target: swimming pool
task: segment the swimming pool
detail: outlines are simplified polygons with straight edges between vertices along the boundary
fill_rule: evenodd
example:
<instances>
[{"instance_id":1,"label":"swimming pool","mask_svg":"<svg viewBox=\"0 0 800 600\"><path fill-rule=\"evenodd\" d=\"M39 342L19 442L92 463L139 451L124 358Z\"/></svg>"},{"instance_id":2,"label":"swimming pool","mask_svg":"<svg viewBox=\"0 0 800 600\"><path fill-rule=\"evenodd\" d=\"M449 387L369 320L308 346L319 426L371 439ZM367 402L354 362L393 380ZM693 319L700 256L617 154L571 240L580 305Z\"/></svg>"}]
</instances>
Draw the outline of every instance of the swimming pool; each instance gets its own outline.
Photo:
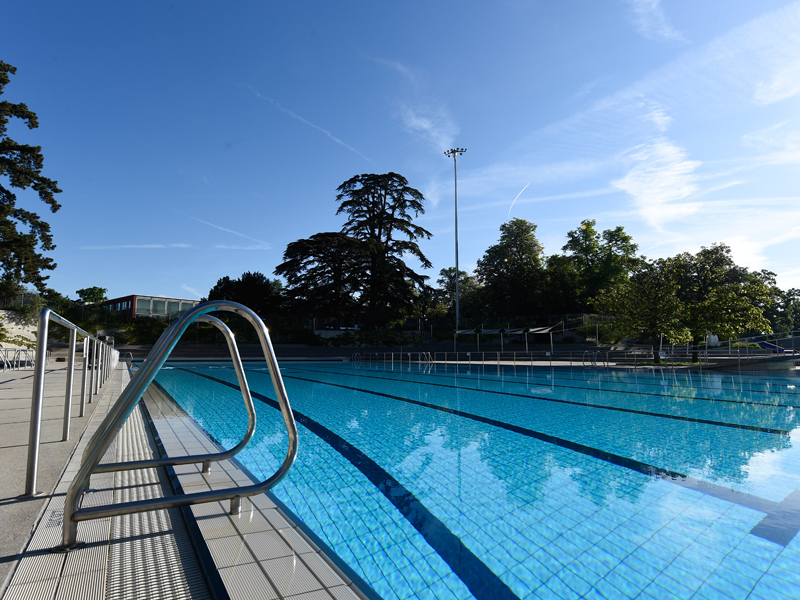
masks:
<instances>
[{"instance_id":1,"label":"swimming pool","mask_svg":"<svg viewBox=\"0 0 800 600\"><path fill-rule=\"evenodd\" d=\"M426 372L420 365L396 366L284 362L282 372L300 431L300 450L294 469L273 492L384 598L789 598L800 597L800 453L798 449L800 397L793 378L760 379L710 373L585 370L462 368ZM172 363L155 380L219 443L231 448L244 434L247 421L233 369L219 364ZM282 462L286 437L266 367L245 366L259 418L256 434L239 459L255 475L269 474Z\"/></svg>"}]
</instances>

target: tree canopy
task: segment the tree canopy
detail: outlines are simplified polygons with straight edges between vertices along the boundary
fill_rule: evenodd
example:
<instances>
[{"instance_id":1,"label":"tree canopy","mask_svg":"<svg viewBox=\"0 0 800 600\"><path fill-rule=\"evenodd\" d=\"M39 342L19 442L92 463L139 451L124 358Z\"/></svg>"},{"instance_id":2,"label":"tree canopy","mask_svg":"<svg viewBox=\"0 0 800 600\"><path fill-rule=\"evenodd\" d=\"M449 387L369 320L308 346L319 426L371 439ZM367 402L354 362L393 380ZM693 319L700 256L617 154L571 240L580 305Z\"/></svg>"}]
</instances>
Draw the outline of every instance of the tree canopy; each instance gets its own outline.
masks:
<instances>
[{"instance_id":1,"label":"tree canopy","mask_svg":"<svg viewBox=\"0 0 800 600\"><path fill-rule=\"evenodd\" d=\"M76 291L81 304L89 304L100 303L109 299L106 296L108 289L96 286L86 288L80 289Z\"/></svg>"},{"instance_id":2,"label":"tree canopy","mask_svg":"<svg viewBox=\"0 0 800 600\"><path fill-rule=\"evenodd\" d=\"M568 260L575 268L575 281L578 301L584 311L589 308L590 300L598 295L602 290L624 282L631 267L638 248L622 226L600 232L596 231L596 220L587 219L582 221L579 227L567 233L568 242L561 248L568 255Z\"/></svg>"},{"instance_id":3,"label":"tree canopy","mask_svg":"<svg viewBox=\"0 0 800 600\"><path fill-rule=\"evenodd\" d=\"M614 322L615 328L620 336L639 337L648 337L654 349L660 348L660 338L663 333L668 343L687 342L690 336L685 321L688 313L679 296L680 288L680 277L683 267L681 259L659 259L654 261L642 260L637 261L628 279L624 283L602 290L593 301L600 311L605 314L618 316ZM660 359L656 353L654 362L659 363Z\"/></svg>"},{"instance_id":4,"label":"tree canopy","mask_svg":"<svg viewBox=\"0 0 800 600\"><path fill-rule=\"evenodd\" d=\"M404 255L409 254L418 259L424 268L431 268L432 264L422 252L417 241L430 238L432 234L411 220L424 212L424 197L419 191L409 186L405 177L391 172L386 174L362 174L349 179L337 188L338 214L345 213L348 218L342 229L343 233L360 242L365 258L360 298L367 325L374 328L384 326L399 318L412 309L416 299L415 290L424 285L427 277L413 271L403 260Z\"/></svg>"},{"instance_id":5,"label":"tree canopy","mask_svg":"<svg viewBox=\"0 0 800 600\"><path fill-rule=\"evenodd\" d=\"M341 232L324 232L288 244L283 256L284 261L275 269L274 274L285 277L287 284L287 295L295 311L312 316L338 318L352 314L357 303L367 263L367 256L364 246L357 240Z\"/></svg>"},{"instance_id":6,"label":"tree canopy","mask_svg":"<svg viewBox=\"0 0 800 600\"><path fill-rule=\"evenodd\" d=\"M715 244L710 247L704 247L695 255L684 253L679 256L682 266L679 276L679 296L686 309L686 327L690 332L696 347L709 331L723 337L732 337L750 329L765 333L772 333L771 325L763 314L765 306L775 301L774 282L765 281L763 274L753 273L747 269L736 265L732 259L730 247L724 244Z\"/></svg>"},{"instance_id":7,"label":"tree canopy","mask_svg":"<svg viewBox=\"0 0 800 600\"><path fill-rule=\"evenodd\" d=\"M10 117L20 119L30 129L38 128L38 117L25 104L0 101L0 296L18 290L20 284L31 284L41 292L45 291L47 277L41 272L54 269L56 265L51 258L43 256L42 252L55 249L49 225L37 214L19 206L13 188L24 190L29 188L36 192L41 200L47 204L52 213L61 208L54 195L61 192L56 182L42 176L43 158L40 146L21 144L8 137L7 128ZM16 68L0 60L0 95L4 94L4 88L10 81L10 74L16 73Z\"/></svg>"},{"instance_id":8,"label":"tree canopy","mask_svg":"<svg viewBox=\"0 0 800 600\"><path fill-rule=\"evenodd\" d=\"M484 290L485 300L497 315L520 315L535 314L540 310L544 283L543 248L535 236L537 226L532 222L519 218L515 218L499 226L501 234L498 243L489 247L478 261L475 273Z\"/></svg>"},{"instance_id":9,"label":"tree canopy","mask_svg":"<svg viewBox=\"0 0 800 600\"><path fill-rule=\"evenodd\" d=\"M209 292L208 300L228 300L245 305L265 320L280 312L282 300L282 284L280 280L271 280L259 272L246 272L236 279L232 279L227 276L219 279Z\"/></svg>"}]
</instances>

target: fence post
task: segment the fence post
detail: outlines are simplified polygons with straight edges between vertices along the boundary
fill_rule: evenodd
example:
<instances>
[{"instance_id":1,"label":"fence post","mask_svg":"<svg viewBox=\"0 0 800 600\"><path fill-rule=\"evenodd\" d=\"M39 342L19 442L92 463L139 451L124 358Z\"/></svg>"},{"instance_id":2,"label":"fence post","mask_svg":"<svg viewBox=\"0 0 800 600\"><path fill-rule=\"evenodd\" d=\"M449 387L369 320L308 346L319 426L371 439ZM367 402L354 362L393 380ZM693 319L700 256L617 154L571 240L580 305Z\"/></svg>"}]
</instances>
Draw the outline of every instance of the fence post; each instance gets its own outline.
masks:
<instances>
[{"instance_id":1,"label":"fence post","mask_svg":"<svg viewBox=\"0 0 800 600\"><path fill-rule=\"evenodd\" d=\"M77 331L70 328L70 339L68 355L68 360L65 397L64 416L64 420L62 432L62 441L69 441L69 435L71 415L71 408L73 392L74 368L75 351L77 336Z\"/></svg>"},{"instance_id":2,"label":"fence post","mask_svg":"<svg viewBox=\"0 0 800 600\"><path fill-rule=\"evenodd\" d=\"M93 394L98 394L99 390L99 367L98 363L99 347L99 340L96 339L94 342L94 347L92 364L93 374Z\"/></svg>"},{"instance_id":3,"label":"fence post","mask_svg":"<svg viewBox=\"0 0 800 600\"><path fill-rule=\"evenodd\" d=\"M45 360L50 308L43 308L40 314L37 335L36 358L33 386L30 424L29 445L28 451L25 496L35 496L38 471L39 447L41 429L44 377L45 379Z\"/></svg>"},{"instance_id":4,"label":"fence post","mask_svg":"<svg viewBox=\"0 0 800 600\"><path fill-rule=\"evenodd\" d=\"M81 393L80 417L85 416L87 374L89 357L89 343L88 345L89 338L84 337L84 344L82 376Z\"/></svg>"}]
</instances>

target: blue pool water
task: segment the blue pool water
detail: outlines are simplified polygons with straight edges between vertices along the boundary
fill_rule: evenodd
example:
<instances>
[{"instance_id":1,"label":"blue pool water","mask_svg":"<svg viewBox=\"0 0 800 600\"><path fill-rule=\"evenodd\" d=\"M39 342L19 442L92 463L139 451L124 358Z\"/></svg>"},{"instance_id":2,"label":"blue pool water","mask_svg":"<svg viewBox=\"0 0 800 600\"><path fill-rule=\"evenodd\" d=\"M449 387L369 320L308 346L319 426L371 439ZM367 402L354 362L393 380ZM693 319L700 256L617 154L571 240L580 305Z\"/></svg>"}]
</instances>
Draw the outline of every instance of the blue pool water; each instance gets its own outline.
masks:
<instances>
[{"instance_id":1,"label":"blue pool water","mask_svg":"<svg viewBox=\"0 0 800 600\"><path fill-rule=\"evenodd\" d=\"M294 469L273 492L384 598L800 598L800 392L791 378L757 379L717 373L517 369L498 372L495 368L423 371L419 366L352 365L345 363L285 363L281 371L299 426L300 450ZM158 374L157 381L214 439L229 448L244 434L247 420L233 369L217 364L176 363ZM245 366L258 411L258 431L239 459L254 475L267 477L278 467L286 451L286 435L266 367Z\"/></svg>"}]
</instances>

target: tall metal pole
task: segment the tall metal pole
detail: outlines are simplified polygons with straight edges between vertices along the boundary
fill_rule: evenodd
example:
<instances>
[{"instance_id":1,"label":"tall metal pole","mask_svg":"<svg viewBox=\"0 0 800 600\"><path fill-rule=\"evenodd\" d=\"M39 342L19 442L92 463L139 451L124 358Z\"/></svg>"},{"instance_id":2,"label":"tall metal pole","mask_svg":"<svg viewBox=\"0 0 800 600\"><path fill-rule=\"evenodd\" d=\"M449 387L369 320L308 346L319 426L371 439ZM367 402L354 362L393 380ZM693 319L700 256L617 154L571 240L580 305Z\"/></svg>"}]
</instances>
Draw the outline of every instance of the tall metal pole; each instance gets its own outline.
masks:
<instances>
[{"instance_id":1,"label":"tall metal pole","mask_svg":"<svg viewBox=\"0 0 800 600\"><path fill-rule=\"evenodd\" d=\"M455 199L455 281L456 303L456 331L460 326L460 306L459 283L459 270L458 247L458 215L457 192L457 156L466 152L466 148L455 148L445 151L444 154L449 157L452 156L454 160Z\"/></svg>"}]
</instances>

